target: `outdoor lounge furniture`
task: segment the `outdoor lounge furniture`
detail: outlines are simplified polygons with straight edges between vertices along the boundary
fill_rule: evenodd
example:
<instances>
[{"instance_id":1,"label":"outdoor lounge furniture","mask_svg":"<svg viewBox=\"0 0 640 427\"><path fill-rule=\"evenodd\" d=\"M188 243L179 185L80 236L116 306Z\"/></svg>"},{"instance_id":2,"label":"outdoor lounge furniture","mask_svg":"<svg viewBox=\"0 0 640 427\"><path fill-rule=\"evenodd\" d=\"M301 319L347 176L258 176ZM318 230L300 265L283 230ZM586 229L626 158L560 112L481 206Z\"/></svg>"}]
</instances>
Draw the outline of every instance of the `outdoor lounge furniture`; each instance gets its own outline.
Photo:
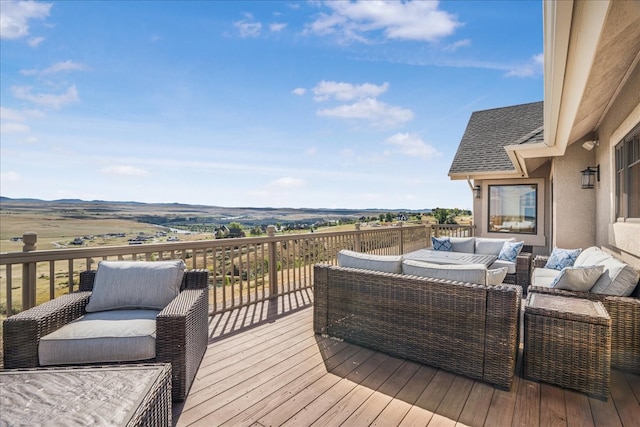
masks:
<instances>
[{"instance_id":1,"label":"outdoor lounge furniture","mask_svg":"<svg viewBox=\"0 0 640 427\"><path fill-rule=\"evenodd\" d=\"M171 364L152 364L145 365L44 368L4 371L0 372L0 425L42 426L46 425L67 426L77 425L130 426L147 426L168 427L172 425L171 381Z\"/></svg>"},{"instance_id":2,"label":"outdoor lounge furniture","mask_svg":"<svg viewBox=\"0 0 640 427\"><path fill-rule=\"evenodd\" d=\"M488 286L391 273L317 264L314 268L314 331L384 352L388 354L451 371L507 389L511 387L514 374L518 345L521 292L519 287L511 285Z\"/></svg>"},{"instance_id":3,"label":"outdoor lounge furniture","mask_svg":"<svg viewBox=\"0 0 640 427\"><path fill-rule=\"evenodd\" d=\"M532 276L532 282L528 292L588 299L594 301L601 301L611 318L611 367L640 374L640 285L637 284L638 276L623 274L614 275L608 268L604 270L601 277L598 281L635 280L636 285L629 296L616 296L593 292L593 288L589 291L580 291L550 288L551 281L546 276L553 273L548 268L544 268L549 257L537 256L534 260L534 268ZM593 256L604 257L604 252L596 248L589 248L582 251L575 263L582 262L580 256L589 257ZM621 262L608 255L609 259L602 258L602 265L609 264L619 267ZM623 267L626 273L630 272L628 268ZM555 271L556 276L561 271Z\"/></svg>"},{"instance_id":4,"label":"outdoor lounge furniture","mask_svg":"<svg viewBox=\"0 0 640 427\"><path fill-rule=\"evenodd\" d=\"M120 363L170 363L172 367L172 400L184 400L193 380L208 343L208 270L185 270L181 260L178 268L166 261L142 262L101 261L97 271L81 272L79 291L60 297L7 318L4 322L4 365L5 369L50 366ZM166 281L162 271L151 271L161 267L168 269L171 276ZM161 304L153 310L148 309L148 304ZM118 332L111 332L109 328L116 328Z\"/></svg>"},{"instance_id":5,"label":"outdoor lounge furniture","mask_svg":"<svg viewBox=\"0 0 640 427\"><path fill-rule=\"evenodd\" d=\"M524 356L523 361L525 378L541 381L580 391L603 400L608 400L610 385L611 340L611 319L601 302L543 294L531 293L527 299L524 311Z\"/></svg>"}]
</instances>

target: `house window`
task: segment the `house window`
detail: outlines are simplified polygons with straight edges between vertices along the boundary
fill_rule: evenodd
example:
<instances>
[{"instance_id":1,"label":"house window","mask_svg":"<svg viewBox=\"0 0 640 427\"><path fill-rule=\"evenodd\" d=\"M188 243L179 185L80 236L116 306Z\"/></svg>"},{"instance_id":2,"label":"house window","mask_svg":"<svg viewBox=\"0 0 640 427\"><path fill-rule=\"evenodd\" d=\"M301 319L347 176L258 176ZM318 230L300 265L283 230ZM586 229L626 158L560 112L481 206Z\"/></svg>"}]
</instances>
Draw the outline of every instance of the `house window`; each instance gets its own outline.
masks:
<instances>
[{"instance_id":1,"label":"house window","mask_svg":"<svg viewBox=\"0 0 640 427\"><path fill-rule=\"evenodd\" d=\"M537 234L537 184L519 184L517 185L489 185L489 193L488 232L512 233L533 234Z\"/></svg>"},{"instance_id":2,"label":"house window","mask_svg":"<svg viewBox=\"0 0 640 427\"><path fill-rule=\"evenodd\" d=\"M640 123L615 147L616 192L616 216L623 219L632 218L640 218Z\"/></svg>"}]
</instances>

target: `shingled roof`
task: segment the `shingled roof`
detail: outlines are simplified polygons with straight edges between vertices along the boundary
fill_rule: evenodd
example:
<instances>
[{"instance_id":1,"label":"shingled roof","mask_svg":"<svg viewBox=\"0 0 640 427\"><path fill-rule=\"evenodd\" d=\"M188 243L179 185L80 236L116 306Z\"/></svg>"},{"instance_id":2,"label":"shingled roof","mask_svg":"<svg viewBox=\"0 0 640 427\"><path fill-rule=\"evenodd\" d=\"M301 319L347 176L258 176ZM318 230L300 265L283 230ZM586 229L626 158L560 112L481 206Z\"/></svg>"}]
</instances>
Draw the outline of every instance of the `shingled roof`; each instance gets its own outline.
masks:
<instances>
[{"instance_id":1,"label":"shingled roof","mask_svg":"<svg viewBox=\"0 0 640 427\"><path fill-rule=\"evenodd\" d=\"M482 172L515 172L514 166L504 148L510 145L534 143L543 141L543 101L538 102L473 112L470 119L448 174L472 174Z\"/></svg>"}]
</instances>

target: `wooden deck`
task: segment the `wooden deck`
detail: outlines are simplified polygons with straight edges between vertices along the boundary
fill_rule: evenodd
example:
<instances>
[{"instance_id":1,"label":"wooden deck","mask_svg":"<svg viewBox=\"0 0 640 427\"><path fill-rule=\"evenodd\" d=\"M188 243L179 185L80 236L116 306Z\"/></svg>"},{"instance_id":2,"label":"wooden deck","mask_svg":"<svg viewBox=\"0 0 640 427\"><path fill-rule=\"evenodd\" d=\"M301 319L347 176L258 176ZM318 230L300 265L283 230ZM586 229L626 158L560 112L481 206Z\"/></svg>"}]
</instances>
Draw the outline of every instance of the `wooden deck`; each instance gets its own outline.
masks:
<instances>
[{"instance_id":1,"label":"wooden deck","mask_svg":"<svg viewBox=\"0 0 640 427\"><path fill-rule=\"evenodd\" d=\"M604 402L573 391L522 379L520 362L514 385L509 393L489 385L441 370L388 356L365 348L313 334L311 290L220 315L212 318L210 343L187 400L182 404L174 404L174 425L181 426L297 426L466 426L640 426L640 376L616 370L612 370L610 399Z\"/></svg>"}]
</instances>

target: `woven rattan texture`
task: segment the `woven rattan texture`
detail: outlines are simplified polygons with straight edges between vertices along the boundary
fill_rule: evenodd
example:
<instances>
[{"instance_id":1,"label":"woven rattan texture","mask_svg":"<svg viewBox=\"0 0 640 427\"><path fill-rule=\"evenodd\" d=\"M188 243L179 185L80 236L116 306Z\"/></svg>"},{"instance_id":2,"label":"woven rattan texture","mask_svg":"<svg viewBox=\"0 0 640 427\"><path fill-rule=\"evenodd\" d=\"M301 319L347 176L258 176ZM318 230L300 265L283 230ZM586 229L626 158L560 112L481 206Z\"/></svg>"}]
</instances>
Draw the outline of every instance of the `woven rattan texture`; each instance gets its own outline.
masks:
<instances>
[{"instance_id":1,"label":"woven rattan texture","mask_svg":"<svg viewBox=\"0 0 640 427\"><path fill-rule=\"evenodd\" d=\"M620 369L640 374L640 283L630 297L617 297L587 292L579 292L553 289L545 287L529 286L529 292L589 299L602 302L611 319L611 366ZM535 268L542 268L546 263L548 257L536 256L533 264Z\"/></svg>"},{"instance_id":2,"label":"woven rattan texture","mask_svg":"<svg viewBox=\"0 0 640 427\"><path fill-rule=\"evenodd\" d=\"M585 300L574 300L583 304L591 304L595 306L593 310L594 314L590 320L581 308L575 314L570 311L559 312L557 306L549 309L545 309L544 301L537 301L535 310L530 310L529 305L536 294L531 294L525 307L524 374L526 378L542 381L583 392L595 397L605 400L609 397L611 352L611 321L600 302Z\"/></svg>"},{"instance_id":3,"label":"woven rattan texture","mask_svg":"<svg viewBox=\"0 0 640 427\"><path fill-rule=\"evenodd\" d=\"M317 333L326 334L387 353L482 380L509 390L514 375L518 338L521 290L514 285L485 286L323 265L316 265L314 271L314 328Z\"/></svg>"},{"instance_id":4,"label":"woven rattan texture","mask_svg":"<svg viewBox=\"0 0 640 427\"><path fill-rule=\"evenodd\" d=\"M208 270L190 270L185 272L180 294L166 307L159 314L156 321L156 358L145 362L172 363L172 386L173 400L178 401L184 400L192 383L208 342ZM39 367L38 354L38 346L40 338L85 314L85 308L90 298L95 271L87 271L80 274L81 289L86 291L62 296L43 304L10 317L4 321L4 363L6 369Z\"/></svg>"}]
</instances>

